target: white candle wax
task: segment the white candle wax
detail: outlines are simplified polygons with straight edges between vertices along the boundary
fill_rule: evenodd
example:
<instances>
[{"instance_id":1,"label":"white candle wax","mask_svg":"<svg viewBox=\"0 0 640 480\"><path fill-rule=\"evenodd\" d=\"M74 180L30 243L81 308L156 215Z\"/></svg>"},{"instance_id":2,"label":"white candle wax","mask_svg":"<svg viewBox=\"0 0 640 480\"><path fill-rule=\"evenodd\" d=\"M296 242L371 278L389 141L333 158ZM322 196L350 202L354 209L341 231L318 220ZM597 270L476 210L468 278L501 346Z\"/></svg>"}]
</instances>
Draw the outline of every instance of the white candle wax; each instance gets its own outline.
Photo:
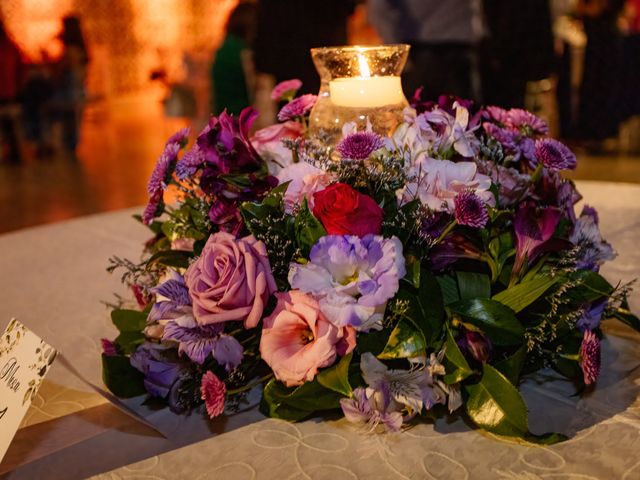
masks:
<instances>
[{"instance_id":1,"label":"white candle wax","mask_svg":"<svg viewBox=\"0 0 640 480\"><path fill-rule=\"evenodd\" d=\"M331 100L335 105L339 106L361 108L374 108L401 103L405 100L401 85L401 81L399 76L380 76L366 77L360 77L340 78L330 81L329 87Z\"/></svg>"}]
</instances>

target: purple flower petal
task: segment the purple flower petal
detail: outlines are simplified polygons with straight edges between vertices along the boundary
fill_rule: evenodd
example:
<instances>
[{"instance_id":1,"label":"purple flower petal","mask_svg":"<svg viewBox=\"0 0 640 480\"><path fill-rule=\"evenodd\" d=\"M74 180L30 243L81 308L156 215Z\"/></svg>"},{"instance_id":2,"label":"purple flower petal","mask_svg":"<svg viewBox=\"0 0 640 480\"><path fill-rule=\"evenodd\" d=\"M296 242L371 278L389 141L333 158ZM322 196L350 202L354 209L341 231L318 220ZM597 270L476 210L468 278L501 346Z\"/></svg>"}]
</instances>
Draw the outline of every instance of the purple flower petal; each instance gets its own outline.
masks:
<instances>
[{"instance_id":1,"label":"purple flower petal","mask_svg":"<svg viewBox=\"0 0 640 480\"><path fill-rule=\"evenodd\" d=\"M550 170L557 171L570 169L571 170L575 169L577 164L576 156L562 143L554 139L547 138L535 141L535 159Z\"/></svg>"},{"instance_id":2,"label":"purple flower petal","mask_svg":"<svg viewBox=\"0 0 640 480\"><path fill-rule=\"evenodd\" d=\"M455 217L457 222L461 225L469 226L475 228L483 228L486 224L488 220L488 211L483 201L477 196L473 190L465 190L456 195L454 202Z\"/></svg>"},{"instance_id":3,"label":"purple flower petal","mask_svg":"<svg viewBox=\"0 0 640 480\"><path fill-rule=\"evenodd\" d=\"M341 154L343 158L354 160L365 160L374 152L384 146L384 141L381 136L373 132L357 132L348 135L340 141L336 147L336 150Z\"/></svg>"},{"instance_id":4,"label":"purple flower petal","mask_svg":"<svg viewBox=\"0 0 640 480\"><path fill-rule=\"evenodd\" d=\"M317 101L317 96L312 94L305 94L293 100L284 106L282 108L278 114L278 121L283 122L302 117L310 111Z\"/></svg>"}]
</instances>

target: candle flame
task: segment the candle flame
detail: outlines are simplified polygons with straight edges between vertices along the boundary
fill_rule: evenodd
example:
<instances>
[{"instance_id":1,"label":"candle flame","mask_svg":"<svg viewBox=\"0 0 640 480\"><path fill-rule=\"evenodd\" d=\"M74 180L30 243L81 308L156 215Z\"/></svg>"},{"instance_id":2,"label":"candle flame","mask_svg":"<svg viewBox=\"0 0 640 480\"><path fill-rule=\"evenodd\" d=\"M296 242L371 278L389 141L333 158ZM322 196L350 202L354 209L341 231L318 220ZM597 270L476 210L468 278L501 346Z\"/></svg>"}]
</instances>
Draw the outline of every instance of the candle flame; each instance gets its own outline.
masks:
<instances>
[{"instance_id":1,"label":"candle flame","mask_svg":"<svg viewBox=\"0 0 640 480\"><path fill-rule=\"evenodd\" d=\"M360 54L357 55L358 59L360 74L361 77L367 77L365 78L371 77L371 74L369 66L367 61L364 55Z\"/></svg>"}]
</instances>

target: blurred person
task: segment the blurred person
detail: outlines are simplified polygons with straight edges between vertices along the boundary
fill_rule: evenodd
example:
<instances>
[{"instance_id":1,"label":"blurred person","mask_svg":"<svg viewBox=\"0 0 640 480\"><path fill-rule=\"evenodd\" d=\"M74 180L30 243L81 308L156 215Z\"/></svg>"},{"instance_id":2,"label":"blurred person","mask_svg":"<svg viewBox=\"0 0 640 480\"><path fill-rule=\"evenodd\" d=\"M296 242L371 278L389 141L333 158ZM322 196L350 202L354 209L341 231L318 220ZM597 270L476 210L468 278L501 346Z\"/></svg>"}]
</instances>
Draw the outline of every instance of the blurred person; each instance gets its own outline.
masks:
<instances>
[{"instance_id":1,"label":"blurred person","mask_svg":"<svg viewBox=\"0 0 640 480\"><path fill-rule=\"evenodd\" d=\"M501 106L505 108L524 108L527 83L548 78L555 68L553 35L550 4L549 0L483 0L484 13L488 29L488 35L482 47L482 70L484 102Z\"/></svg>"},{"instance_id":2,"label":"blurred person","mask_svg":"<svg viewBox=\"0 0 640 480\"><path fill-rule=\"evenodd\" d=\"M53 93L51 103L51 111L54 119L62 124L62 144L67 153L74 154L78 143L81 117L84 103L86 99L85 82L89 57L83 35L79 18L75 16L67 16L62 19L62 30L58 38L62 41L63 47L62 55L53 68Z\"/></svg>"},{"instance_id":3,"label":"blurred person","mask_svg":"<svg viewBox=\"0 0 640 480\"><path fill-rule=\"evenodd\" d=\"M354 10L357 2L353 0L307 0L303 1L281 0L260 0L258 4L258 28L254 51L257 72L274 76L272 84L293 78L299 78L303 84L299 93L318 93L320 86L320 80L311 58L309 49L316 47L346 45L348 40L347 35L347 22Z\"/></svg>"},{"instance_id":4,"label":"blurred person","mask_svg":"<svg viewBox=\"0 0 640 480\"><path fill-rule=\"evenodd\" d=\"M410 94L422 85L428 99L435 99L441 94L450 94L479 101L480 95L478 56L478 46L484 34L481 0L369 0L369 19L385 43L407 43L411 45L408 63L403 75L404 90Z\"/></svg>"},{"instance_id":5,"label":"blurred person","mask_svg":"<svg viewBox=\"0 0 640 480\"><path fill-rule=\"evenodd\" d=\"M230 14L226 27L226 35L220 47L215 54L211 70L211 96L214 115L218 115L226 108L228 112L237 115L246 107L252 104L255 80L255 75L251 47L256 35L257 23L257 6L253 3L245 2L239 4Z\"/></svg>"},{"instance_id":6,"label":"blurred person","mask_svg":"<svg viewBox=\"0 0 640 480\"><path fill-rule=\"evenodd\" d=\"M586 140L597 142L616 135L623 113L621 92L622 86L622 37L618 22L624 6L624 0L579 0L576 9L578 16L582 19L587 40L585 51L583 74L581 86L578 116L578 136Z\"/></svg>"},{"instance_id":7,"label":"blurred person","mask_svg":"<svg viewBox=\"0 0 640 480\"><path fill-rule=\"evenodd\" d=\"M15 115L10 109L16 106L20 91L23 62L20 50L7 34L3 24L0 19L0 133L1 147L0 159L13 163L19 162L20 158L19 146L17 137Z\"/></svg>"}]
</instances>

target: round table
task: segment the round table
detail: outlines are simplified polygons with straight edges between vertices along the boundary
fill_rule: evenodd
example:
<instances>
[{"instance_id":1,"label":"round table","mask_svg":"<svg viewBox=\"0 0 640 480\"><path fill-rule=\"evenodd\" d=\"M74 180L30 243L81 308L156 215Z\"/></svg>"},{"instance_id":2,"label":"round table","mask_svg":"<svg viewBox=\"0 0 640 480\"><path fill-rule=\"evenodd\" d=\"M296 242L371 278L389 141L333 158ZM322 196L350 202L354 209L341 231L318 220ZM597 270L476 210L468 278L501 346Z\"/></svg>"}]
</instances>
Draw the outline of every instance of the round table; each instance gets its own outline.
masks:
<instances>
[{"instance_id":1,"label":"round table","mask_svg":"<svg viewBox=\"0 0 640 480\"><path fill-rule=\"evenodd\" d=\"M376 435L361 431L341 418L325 421L311 420L296 424L265 418L254 408L208 423L200 411L188 416L175 416L166 409L155 411L141 405L140 397L127 403L165 433L165 438L119 411L56 361L0 467L0 476L10 478L104 478L167 479L171 478L296 479L335 479L350 478L385 479L443 478L552 479L640 478L640 348L640 335L616 321L606 321L607 337L603 345L603 369L596 391L586 396L573 396L573 386L557 377L541 384L540 376L525 381L521 388L529 409L530 428L537 433L554 430L570 435L571 440L552 446L522 445L473 430L459 418L421 424L402 433ZM0 235L0 332L14 316L54 346L88 380L100 386L100 338L115 336L105 303L114 300L113 294L127 296L117 277L105 271L110 255L136 260L149 231L130 217L141 209L129 209ZM577 181L586 203L599 209L602 232L620 254L600 272L612 282L631 280L640 274L640 185ZM630 300L632 311L640 312L640 292L635 291Z\"/></svg>"}]
</instances>

